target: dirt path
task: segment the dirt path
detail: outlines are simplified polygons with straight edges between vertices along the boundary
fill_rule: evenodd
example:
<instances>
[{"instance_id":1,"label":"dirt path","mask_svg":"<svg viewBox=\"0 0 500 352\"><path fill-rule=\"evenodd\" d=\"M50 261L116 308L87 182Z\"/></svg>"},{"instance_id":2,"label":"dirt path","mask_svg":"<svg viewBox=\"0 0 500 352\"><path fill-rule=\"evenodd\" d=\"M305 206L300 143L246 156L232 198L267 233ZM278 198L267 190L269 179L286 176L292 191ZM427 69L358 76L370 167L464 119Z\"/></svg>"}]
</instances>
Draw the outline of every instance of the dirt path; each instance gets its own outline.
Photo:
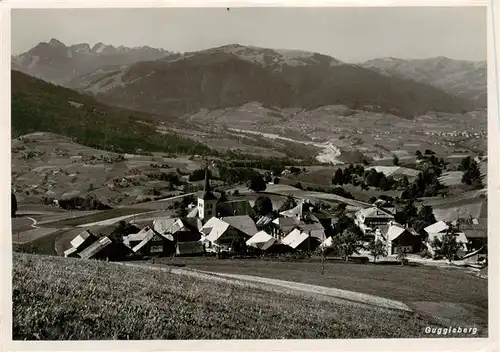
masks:
<instances>
[{"instance_id":1,"label":"dirt path","mask_svg":"<svg viewBox=\"0 0 500 352\"><path fill-rule=\"evenodd\" d=\"M37 220L31 217L26 217L29 219L33 222L31 225L32 228L37 229L39 228L36 226L37 222Z\"/></svg>"},{"instance_id":2,"label":"dirt path","mask_svg":"<svg viewBox=\"0 0 500 352\"><path fill-rule=\"evenodd\" d=\"M165 271L172 274L189 276L207 280L222 282L243 286L252 287L269 290L309 296L341 304L355 305L373 309L387 309L411 312L411 308L402 302L371 295L350 291L320 286L254 276L233 274L218 273L191 269L186 269L150 264L141 264L119 263L123 265L135 267L146 267L155 270Z\"/></svg>"}]
</instances>

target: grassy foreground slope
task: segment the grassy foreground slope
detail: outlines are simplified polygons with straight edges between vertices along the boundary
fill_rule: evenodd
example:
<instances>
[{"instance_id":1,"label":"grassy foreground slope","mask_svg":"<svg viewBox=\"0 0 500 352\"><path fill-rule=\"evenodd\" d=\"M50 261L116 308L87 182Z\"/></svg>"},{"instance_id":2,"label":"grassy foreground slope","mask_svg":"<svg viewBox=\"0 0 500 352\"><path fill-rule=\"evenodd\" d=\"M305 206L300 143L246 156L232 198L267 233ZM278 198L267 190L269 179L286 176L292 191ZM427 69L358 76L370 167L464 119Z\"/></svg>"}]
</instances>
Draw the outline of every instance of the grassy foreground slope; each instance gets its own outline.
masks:
<instances>
[{"instance_id":1,"label":"grassy foreground slope","mask_svg":"<svg viewBox=\"0 0 500 352\"><path fill-rule=\"evenodd\" d=\"M151 152L160 152L190 154L201 154L210 152L210 148L202 144L171 134L161 134L148 122L152 122L149 115L128 110L108 106L98 102L93 98L63 87L51 84L12 69L11 73L12 91L11 106L12 134L13 138L33 132L51 132L72 138L78 143L95 148L112 151L133 153L140 149Z\"/></svg>"},{"instance_id":2,"label":"grassy foreground slope","mask_svg":"<svg viewBox=\"0 0 500 352\"><path fill-rule=\"evenodd\" d=\"M127 267L112 263L13 253L13 339L33 340L124 339L259 339L417 337L425 337L425 326L441 326L431 317L411 313L376 310L341 305L317 299L253 288L200 280L148 269Z\"/></svg>"}]
</instances>

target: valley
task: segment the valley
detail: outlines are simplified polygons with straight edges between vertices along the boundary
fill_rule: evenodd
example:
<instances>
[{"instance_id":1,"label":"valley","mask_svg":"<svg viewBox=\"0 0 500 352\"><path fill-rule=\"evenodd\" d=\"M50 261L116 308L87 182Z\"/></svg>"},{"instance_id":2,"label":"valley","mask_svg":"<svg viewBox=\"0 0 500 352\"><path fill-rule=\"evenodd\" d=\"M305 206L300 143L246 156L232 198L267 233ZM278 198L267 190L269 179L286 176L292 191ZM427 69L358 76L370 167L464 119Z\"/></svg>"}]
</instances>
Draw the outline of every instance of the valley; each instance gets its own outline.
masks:
<instances>
[{"instance_id":1,"label":"valley","mask_svg":"<svg viewBox=\"0 0 500 352\"><path fill-rule=\"evenodd\" d=\"M13 261L14 339L154 339L426 337L424 327L463 324L482 337L488 335L487 230L488 208L488 148L485 64L437 57L423 60L377 59L355 64L316 52L231 44L182 53L145 46L132 47L84 43L67 45L53 38L11 58L11 214Z\"/></svg>"}]
</instances>

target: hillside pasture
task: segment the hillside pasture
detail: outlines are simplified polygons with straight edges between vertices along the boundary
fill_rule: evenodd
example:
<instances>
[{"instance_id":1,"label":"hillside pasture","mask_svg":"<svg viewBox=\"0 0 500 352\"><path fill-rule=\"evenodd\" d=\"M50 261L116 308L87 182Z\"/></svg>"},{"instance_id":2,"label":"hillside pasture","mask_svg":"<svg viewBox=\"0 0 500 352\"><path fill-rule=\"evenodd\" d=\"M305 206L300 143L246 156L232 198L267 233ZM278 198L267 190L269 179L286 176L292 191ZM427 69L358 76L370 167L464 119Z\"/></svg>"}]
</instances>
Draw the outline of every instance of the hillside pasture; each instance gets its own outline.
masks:
<instances>
[{"instance_id":1,"label":"hillside pasture","mask_svg":"<svg viewBox=\"0 0 500 352\"><path fill-rule=\"evenodd\" d=\"M427 314L396 312L340 304L313 297L282 292L258 286L242 286L177 275L148 268L130 267L111 263L13 253L13 339L18 340L60 340L117 339L147 340L202 339L259 339L342 338L423 337L425 326L448 326ZM484 330L478 330L481 336L485 335Z\"/></svg>"}]
</instances>

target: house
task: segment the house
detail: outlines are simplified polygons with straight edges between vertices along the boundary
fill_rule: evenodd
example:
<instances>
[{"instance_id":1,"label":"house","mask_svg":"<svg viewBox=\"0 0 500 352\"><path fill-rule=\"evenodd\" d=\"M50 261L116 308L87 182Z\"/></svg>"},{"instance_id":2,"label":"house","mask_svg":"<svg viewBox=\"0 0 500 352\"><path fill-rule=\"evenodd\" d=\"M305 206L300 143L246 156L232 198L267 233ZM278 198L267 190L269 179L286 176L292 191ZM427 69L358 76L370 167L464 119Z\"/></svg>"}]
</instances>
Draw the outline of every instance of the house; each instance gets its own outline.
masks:
<instances>
[{"instance_id":1,"label":"house","mask_svg":"<svg viewBox=\"0 0 500 352\"><path fill-rule=\"evenodd\" d=\"M272 224L276 225L276 229L279 230L276 234L278 238L283 237L288 234L293 230L300 225L300 221L296 218L294 217L290 217L280 216L278 217L272 221Z\"/></svg>"},{"instance_id":2,"label":"house","mask_svg":"<svg viewBox=\"0 0 500 352\"><path fill-rule=\"evenodd\" d=\"M158 218L153 221L153 229L160 234L166 234L168 229L177 221L177 218Z\"/></svg>"},{"instance_id":3,"label":"house","mask_svg":"<svg viewBox=\"0 0 500 352\"><path fill-rule=\"evenodd\" d=\"M432 245L436 238L441 242L450 228L448 224L443 221L439 221L431 225L430 225L424 229L425 233L428 235L427 240L427 247L430 253L435 254L435 250ZM461 245L460 252L467 252L468 248L467 246L469 242L464 232L455 233L457 240Z\"/></svg>"},{"instance_id":4,"label":"house","mask_svg":"<svg viewBox=\"0 0 500 352\"><path fill-rule=\"evenodd\" d=\"M388 226L376 234L381 234L383 241L386 245L387 252L389 255L394 254L398 254L403 252L410 253L414 253L420 251L421 247L421 240L420 236L416 231L411 228L406 228L399 224L394 222L390 222Z\"/></svg>"},{"instance_id":5,"label":"house","mask_svg":"<svg viewBox=\"0 0 500 352\"><path fill-rule=\"evenodd\" d=\"M149 226L146 226L136 234L132 234L123 237L123 242L127 247L132 248L136 246L140 243L147 237L149 237L154 233L158 234L159 233ZM160 234L163 237L167 240L172 241L174 240L172 236L170 236L167 234Z\"/></svg>"},{"instance_id":6,"label":"house","mask_svg":"<svg viewBox=\"0 0 500 352\"><path fill-rule=\"evenodd\" d=\"M227 222L217 218L213 217L206 223L201 230L203 236L202 240L208 242L208 248L205 249L210 252L217 251L231 251L235 249L239 243L247 241L251 236L244 232L242 230L231 225Z\"/></svg>"},{"instance_id":7,"label":"house","mask_svg":"<svg viewBox=\"0 0 500 352\"><path fill-rule=\"evenodd\" d=\"M470 250L476 250L487 245L488 239L488 231L487 226L479 224L476 225L464 226L461 229L465 235L469 244Z\"/></svg>"},{"instance_id":8,"label":"house","mask_svg":"<svg viewBox=\"0 0 500 352\"><path fill-rule=\"evenodd\" d=\"M143 240L131 248L133 253L140 256L160 256L169 255L173 253L175 248L173 241L172 241L161 235L152 228L147 227L147 230L144 234Z\"/></svg>"},{"instance_id":9,"label":"house","mask_svg":"<svg viewBox=\"0 0 500 352\"><path fill-rule=\"evenodd\" d=\"M394 216L390 212L378 207L369 207L371 208L362 209L355 213L355 223L361 230L365 234L373 233L377 227L385 225L394 220Z\"/></svg>"},{"instance_id":10,"label":"house","mask_svg":"<svg viewBox=\"0 0 500 352\"><path fill-rule=\"evenodd\" d=\"M239 230L247 235L251 237L255 235L258 231L256 226L254 222L250 216L246 215L236 216L222 217L221 220L227 223L234 228Z\"/></svg>"},{"instance_id":11,"label":"house","mask_svg":"<svg viewBox=\"0 0 500 352\"><path fill-rule=\"evenodd\" d=\"M166 235L172 236L175 242L182 242L197 241L201 239L200 231L202 228L201 220L196 218L177 218L171 225L171 226L164 230L163 234Z\"/></svg>"},{"instance_id":12,"label":"house","mask_svg":"<svg viewBox=\"0 0 500 352\"><path fill-rule=\"evenodd\" d=\"M71 247L63 253L65 257L78 257L78 253L82 251L88 247L93 243L98 240L98 237L94 235L89 231L85 230L78 235L70 242Z\"/></svg>"},{"instance_id":13,"label":"house","mask_svg":"<svg viewBox=\"0 0 500 352\"><path fill-rule=\"evenodd\" d=\"M80 258L84 259L88 259L111 260L109 261L118 260L122 260L126 258L131 252L130 248L120 243L115 243L105 236L101 238L79 253Z\"/></svg>"},{"instance_id":14,"label":"house","mask_svg":"<svg viewBox=\"0 0 500 352\"><path fill-rule=\"evenodd\" d=\"M466 237L469 242L471 250L476 250L484 246L487 246L488 240L488 203L486 200L482 205L478 218L474 218L471 216L467 220L460 223L460 230L464 232Z\"/></svg>"},{"instance_id":15,"label":"house","mask_svg":"<svg viewBox=\"0 0 500 352\"><path fill-rule=\"evenodd\" d=\"M278 226L282 233L282 235L287 235L294 229L298 228L303 232L307 233L321 243L326 240L325 228L321 222L312 211L313 205L307 201L301 201L297 206L288 210L281 212L279 217L274 220L273 223Z\"/></svg>"},{"instance_id":16,"label":"house","mask_svg":"<svg viewBox=\"0 0 500 352\"><path fill-rule=\"evenodd\" d=\"M267 250L278 241L275 238L269 234L264 231L260 231L250 238L246 243L247 247L251 247L261 251L265 251Z\"/></svg>"},{"instance_id":17,"label":"house","mask_svg":"<svg viewBox=\"0 0 500 352\"><path fill-rule=\"evenodd\" d=\"M311 243L309 238L311 238L309 234L298 229L295 229L280 241L283 244L295 250L308 250L314 248L310 248Z\"/></svg>"}]
</instances>

